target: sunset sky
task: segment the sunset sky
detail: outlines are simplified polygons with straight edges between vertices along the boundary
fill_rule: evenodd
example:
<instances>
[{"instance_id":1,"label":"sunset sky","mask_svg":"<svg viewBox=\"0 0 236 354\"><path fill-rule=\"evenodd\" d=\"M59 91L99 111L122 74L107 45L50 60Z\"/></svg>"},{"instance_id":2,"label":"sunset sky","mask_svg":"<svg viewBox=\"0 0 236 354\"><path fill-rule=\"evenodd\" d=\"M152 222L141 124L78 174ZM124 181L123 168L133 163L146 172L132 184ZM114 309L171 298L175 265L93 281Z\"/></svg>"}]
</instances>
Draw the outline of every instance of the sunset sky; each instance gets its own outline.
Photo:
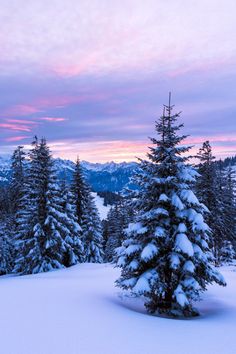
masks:
<instances>
[{"instance_id":1,"label":"sunset sky","mask_svg":"<svg viewBox=\"0 0 236 354\"><path fill-rule=\"evenodd\" d=\"M63 0L0 0L0 43L1 47L0 68L0 155L11 153L16 145L29 145L34 135L46 137L55 156L72 159L79 155L83 159L94 162L135 160L135 156L143 156L149 144L148 136L154 136L154 123L162 111L162 104L167 102L170 90L177 111L182 111L181 120L185 125L184 132L191 135L186 141L197 149L206 138L212 143L216 157L236 155L236 0Z\"/></svg>"}]
</instances>

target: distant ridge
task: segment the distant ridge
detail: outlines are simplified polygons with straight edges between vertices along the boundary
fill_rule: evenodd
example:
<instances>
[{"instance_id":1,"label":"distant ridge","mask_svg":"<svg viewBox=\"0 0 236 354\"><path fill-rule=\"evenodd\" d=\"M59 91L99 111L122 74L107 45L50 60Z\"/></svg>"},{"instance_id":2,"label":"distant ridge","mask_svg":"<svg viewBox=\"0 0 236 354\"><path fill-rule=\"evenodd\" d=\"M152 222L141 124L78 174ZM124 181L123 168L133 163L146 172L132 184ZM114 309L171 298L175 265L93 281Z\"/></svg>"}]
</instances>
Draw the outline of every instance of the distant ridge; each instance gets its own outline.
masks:
<instances>
[{"instance_id":1,"label":"distant ridge","mask_svg":"<svg viewBox=\"0 0 236 354\"><path fill-rule=\"evenodd\" d=\"M129 182L131 177L138 166L138 163L134 162L125 162L117 163L113 162L103 163L93 163L85 161L81 161L81 164L84 169L85 176L95 192L103 191L120 192ZM71 181L72 179L75 163L70 160L66 160L59 158L54 159L56 172L59 178L67 181ZM0 184L4 184L8 182L10 178L11 172L10 167L11 163L10 157L0 157Z\"/></svg>"}]
</instances>

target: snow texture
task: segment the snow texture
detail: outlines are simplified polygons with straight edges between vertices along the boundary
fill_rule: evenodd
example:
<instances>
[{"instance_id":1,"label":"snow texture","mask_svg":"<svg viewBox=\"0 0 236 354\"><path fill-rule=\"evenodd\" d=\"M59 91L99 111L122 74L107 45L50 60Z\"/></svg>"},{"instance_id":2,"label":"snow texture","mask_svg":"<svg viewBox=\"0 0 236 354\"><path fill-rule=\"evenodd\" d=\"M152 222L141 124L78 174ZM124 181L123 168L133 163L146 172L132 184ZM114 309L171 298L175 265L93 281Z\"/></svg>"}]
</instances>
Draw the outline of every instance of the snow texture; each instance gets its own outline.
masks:
<instances>
[{"instance_id":1,"label":"snow texture","mask_svg":"<svg viewBox=\"0 0 236 354\"><path fill-rule=\"evenodd\" d=\"M176 235L175 249L178 251L180 251L189 256L193 256L194 252L192 244L189 240L185 233L180 233Z\"/></svg>"},{"instance_id":2,"label":"snow texture","mask_svg":"<svg viewBox=\"0 0 236 354\"><path fill-rule=\"evenodd\" d=\"M150 243L146 245L143 250L141 254L141 259L144 261L148 261L155 257L156 256L158 252L158 248L154 244Z\"/></svg>"},{"instance_id":3,"label":"snow texture","mask_svg":"<svg viewBox=\"0 0 236 354\"><path fill-rule=\"evenodd\" d=\"M94 199L94 201L99 213L100 219L103 220L107 219L108 214L111 207L110 205L105 206L104 203L104 198L100 197L97 193L93 192L91 193Z\"/></svg>"},{"instance_id":4,"label":"snow texture","mask_svg":"<svg viewBox=\"0 0 236 354\"><path fill-rule=\"evenodd\" d=\"M202 316L189 320L176 320L147 315L143 305L142 299L132 298L119 298L114 283L119 271L106 264L82 264L69 268L48 273L18 277L2 277L0 284L1 301L0 306L0 343L1 353L10 354L115 354L236 354L235 332L236 314L235 294L236 290L236 272L227 267L222 270L228 284L228 287L211 286L203 296L203 300L196 305ZM181 288L176 293L179 302L185 300L181 295Z\"/></svg>"}]
</instances>

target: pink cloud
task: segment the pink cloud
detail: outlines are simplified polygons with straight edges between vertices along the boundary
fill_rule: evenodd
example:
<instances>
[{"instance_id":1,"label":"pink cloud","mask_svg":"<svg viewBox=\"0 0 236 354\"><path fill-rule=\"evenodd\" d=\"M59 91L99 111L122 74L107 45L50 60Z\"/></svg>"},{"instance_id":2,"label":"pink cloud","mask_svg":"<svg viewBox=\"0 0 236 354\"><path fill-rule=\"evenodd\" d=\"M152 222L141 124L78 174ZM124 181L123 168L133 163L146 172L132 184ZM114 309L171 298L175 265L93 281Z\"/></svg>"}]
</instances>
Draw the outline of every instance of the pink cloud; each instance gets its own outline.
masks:
<instances>
[{"instance_id":1,"label":"pink cloud","mask_svg":"<svg viewBox=\"0 0 236 354\"><path fill-rule=\"evenodd\" d=\"M31 130L28 126L24 125L19 125L11 123L10 124L8 123L0 123L0 128L9 130L20 131L30 132Z\"/></svg>"},{"instance_id":2,"label":"pink cloud","mask_svg":"<svg viewBox=\"0 0 236 354\"><path fill-rule=\"evenodd\" d=\"M70 141L60 141L49 144L53 152L54 156L68 159L75 160L79 153L81 159L87 160L93 162L105 162L113 160L117 162L126 161L132 161L136 160L137 155L139 157L145 158L146 154L148 150L148 142L146 141L133 142L121 141L94 141L93 144L94 148L91 150L91 142L80 142L80 143L68 140Z\"/></svg>"},{"instance_id":3,"label":"pink cloud","mask_svg":"<svg viewBox=\"0 0 236 354\"><path fill-rule=\"evenodd\" d=\"M23 140L29 137L27 136L13 136L15 137L10 137L5 139L5 141L10 142L15 142Z\"/></svg>"},{"instance_id":4,"label":"pink cloud","mask_svg":"<svg viewBox=\"0 0 236 354\"><path fill-rule=\"evenodd\" d=\"M72 104L83 102L99 101L110 98L108 93L85 93L81 94L68 96L53 96L49 98L42 97L34 101L33 105L36 107L43 109L50 108L63 107Z\"/></svg>"},{"instance_id":5,"label":"pink cloud","mask_svg":"<svg viewBox=\"0 0 236 354\"><path fill-rule=\"evenodd\" d=\"M30 120L14 119L6 119L7 122L12 123L22 124L31 125L37 125L37 122L35 121Z\"/></svg>"},{"instance_id":6,"label":"pink cloud","mask_svg":"<svg viewBox=\"0 0 236 354\"><path fill-rule=\"evenodd\" d=\"M15 105L7 109L3 112L4 115L9 116L15 115L20 116L29 115L35 113L40 112L40 109L37 107L31 105L27 105L23 104L21 105Z\"/></svg>"},{"instance_id":7,"label":"pink cloud","mask_svg":"<svg viewBox=\"0 0 236 354\"><path fill-rule=\"evenodd\" d=\"M5 119L3 123L0 123L0 129L5 129L11 131L17 131L30 132L38 125L37 122L30 120L29 121L25 119L26 120L16 119ZM12 140L7 140L10 141ZM9 139L11 139L10 137Z\"/></svg>"},{"instance_id":8,"label":"pink cloud","mask_svg":"<svg viewBox=\"0 0 236 354\"><path fill-rule=\"evenodd\" d=\"M49 69L51 70L59 76L62 77L70 77L80 75L85 73L91 70L97 63L97 55L92 53L88 53L90 54L85 57L87 58L80 58L79 62L77 63L67 63L53 64Z\"/></svg>"},{"instance_id":9,"label":"pink cloud","mask_svg":"<svg viewBox=\"0 0 236 354\"><path fill-rule=\"evenodd\" d=\"M104 100L109 98L110 94L108 93L88 93L90 92L81 94L68 96L66 95L46 97L40 97L31 101L30 103L18 105L13 106L8 108L2 112L2 115L9 116L24 116L31 115L35 113L42 112L49 108L58 108L58 107L62 108L68 105L83 102L95 102ZM37 123L33 120L23 120L14 118L7 121L10 123L19 123L32 124L32 125ZM41 117L44 119L38 118L39 119L49 121L62 121L67 119L59 117L55 119L52 117Z\"/></svg>"},{"instance_id":10,"label":"pink cloud","mask_svg":"<svg viewBox=\"0 0 236 354\"><path fill-rule=\"evenodd\" d=\"M236 142L236 139L234 134L228 134L226 135L221 135L207 136L203 136L195 137L191 136L185 139L184 142L186 144L202 144L204 141L209 140L211 144L212 143L219 143L232 142Z\"/></svg>"},{"instance_id":11,"label":"pink cloud","mask_svg":"<svg viewBox=\"0 0 236 354\"><path fill-rule=\"evenodd\" d=\"M57 117L43 117L39 119L42 120L52 122L62 122L68 120L67 118Z\"/></svg>"}]
</instances>

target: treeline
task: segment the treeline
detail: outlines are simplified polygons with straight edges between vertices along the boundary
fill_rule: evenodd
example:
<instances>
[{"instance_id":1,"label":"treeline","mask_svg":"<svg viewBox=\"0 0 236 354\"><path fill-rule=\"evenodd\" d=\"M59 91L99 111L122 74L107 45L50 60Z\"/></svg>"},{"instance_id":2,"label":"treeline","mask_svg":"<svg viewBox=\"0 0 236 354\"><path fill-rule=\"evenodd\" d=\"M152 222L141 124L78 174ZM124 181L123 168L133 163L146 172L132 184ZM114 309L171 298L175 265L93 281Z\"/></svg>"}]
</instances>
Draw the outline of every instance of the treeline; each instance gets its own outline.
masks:
<instances>
[{"instance_id":1,"label":"treeline","mask_svg":"<svg viewBox=\"0 0 236 354\"><path fill-rule=\"evenodd\" d=\"M196 180L195 189L197 195L200 201L206 206L208 210L205 214L205 219L211 230L211 242L210 244L213 252L215 265L220 265L225 262L229 262L235 258L236 250L236 215L235 184L236 180L235 171L232 166L235 161L235 157L224 160L215 161L209 141L204 142L197 156L199 160L198 171L200 175Z\"/></svg>"},{"instance_id":2,"label":"treeline","mask_svg":"<svg viewBox=\"0 0 236 354\"><path fill-rule=\"evenodd\" d=\"M22 274L36 273L69 266L83 262L117 262L116 250L125 242L129 225L136 219L138 212L137 205L133 202L141 196L142 191L138 182L140 171L139 169L134 181L140 188L126 192L123 196L108 192L98 193L104 199L106 204L113 204L106 219L101 222L88 184L84 176L80 161L77 160L72 182L56 178L53 160L45 139L38 140L36 136L30 151L27 155L21 145L14 152L12 157L11 180L9 184L1 187L0 198L0 275L9 273ZM233 157L223 161L215 161L209 141L205 141L197 156L199 163L195 166L199 174L191 187L201 203L205 204L204 217L211 230L209 234L209 245L214 256L212 260L217 266L235 259L236 250L236 237L235 176L231 165L234 161Z\"/></svg>"},{"instance_id":3,"label":"treeline","mask_svg":"<svg viewBox=\"0 0 236 354\"><path fill-rule=\"evenodd\" d=\"M231 263L236 255L236 217L235 180L236 182L235 170L231 167L236 159L227 157L227 161L216 161L209 141L205 141L196 156L198 163L193 164L199 174L196 178L196 180L192 185L193 190L201 203L205 205L204 217L211 230L209 238L209 242L214 258L213 263L218 266L224 263ZM140 192L137 188L136 191L130 191L129 197L123 198L119 196L120 200L110 209L107 220L103 221L103 234L106 241L105 253L107 261L116 261L115 249L120 246L125 239L125 231L129 223L133 221L137 210L136 206L132 204L131 200L140 197ZM138 185L136 177L134 177L134 182ZM113 200L111 204L114 204Z\"/></svg>"},{"instance_id":4,"label":"treeline","mask_svg":"<svg viewBox=\"0 0 236 354\"><path fill-rule=\"evenodd\" d=\"M14 152L12 158L12 176L9 185L3 187L0 194L1 210L0 239L0 273L28 274L48 271L59 268L70 266L80 262L103 262L104 255L103 248L102 227L90 188L85 179L79 160L77 160L72 184L68 185L65 181L57 180L52 157L45 139L38 140L36 136L30 151L27 155L21 145Z\"/></svg>"}]
</instances>

